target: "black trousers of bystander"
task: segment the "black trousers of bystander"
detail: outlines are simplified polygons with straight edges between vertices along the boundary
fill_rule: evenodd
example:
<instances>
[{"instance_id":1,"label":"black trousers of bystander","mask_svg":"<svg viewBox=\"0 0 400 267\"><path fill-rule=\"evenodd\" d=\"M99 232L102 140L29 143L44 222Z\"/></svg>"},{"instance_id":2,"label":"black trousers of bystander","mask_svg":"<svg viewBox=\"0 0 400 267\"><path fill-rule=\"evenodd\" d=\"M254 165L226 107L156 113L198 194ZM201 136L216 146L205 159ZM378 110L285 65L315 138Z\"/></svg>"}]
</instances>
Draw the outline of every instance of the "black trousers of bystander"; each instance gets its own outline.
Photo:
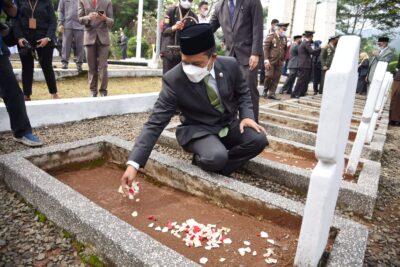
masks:
<instances>
[{"instance_id":1,"label":"black trousers of bystander","mask_svg":"<svg viewBox=\"0 0 400 267\"><path fill-rule=\"evenodd\" d=\"M11 128L13 133L14 137L19 138L28 133L32 131L29 119L27 115L23 94L20 88L15 76L13 72L12 66L10 62L8 57L8 53L4 51L5 49L3 48L4 53L0 56L0 86L1 94L0 94L4 101L7 111L9 115Z\"/></svg>"}]
</instances>

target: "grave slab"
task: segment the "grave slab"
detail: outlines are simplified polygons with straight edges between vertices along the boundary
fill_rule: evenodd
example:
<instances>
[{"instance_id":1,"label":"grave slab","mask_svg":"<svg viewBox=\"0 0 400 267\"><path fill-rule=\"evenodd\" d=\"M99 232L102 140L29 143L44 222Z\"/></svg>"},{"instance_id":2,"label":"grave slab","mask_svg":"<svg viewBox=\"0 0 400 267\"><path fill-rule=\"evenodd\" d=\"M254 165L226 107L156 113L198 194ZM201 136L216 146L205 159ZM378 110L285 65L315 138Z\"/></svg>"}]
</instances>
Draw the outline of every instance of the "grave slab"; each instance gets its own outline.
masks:
<instances>
[{"instance_id":1,"label":"grave slab","mask_svg":"<svg viewBox=\"0 0 400 267\"><path fill-rule=\"evenodd\" d=\"M335 55L330 69L326 74L325 80L326 84L321 103L321 110L319 119L315 153L318 162L311 175L303 218L294 265L299 266L317 266L327 243L340 188L344 166L344 156L349 134L357 79L357 65L359 53L360 40L359 36L343 36L339 41L335 51Z\"/></svg>"},{"instance_id":2,"label":"grave slab","mask_svg":"<svg viewBox=\"0 0 400 267\"><path fill-rule=\"evenodd\" d=\"M15 153L0 157L0 176L9 187L18 193L42 212L51 220L63 228L77 235L79 240L93 244L96 248L98 253L117 266L163 266L166 262L170 266L197 266L194 262L133 227L91 201L44 171L70 164L80 164L107 155L113 162L124 163L133 144L113 137L98 137L96 138ZM301 218L304 206L299 203L223 176L206 172L190 164L153 151L146 167L143 171L147 175L170 187L176 188L221 204L230 209L245 207L241 212L249 212L254 215L261 211L270 211L273 217L284 220L289 217ZM333 242L327 266L362 266L367 240L368 231L366 227L350 220L335 216L333 220L332 228L337 230L337 235Z\"/></svg>"},{"instance_id":3,"label":"grave slab","mask_svg":"<svg viewBox=\"0 0 400 267\"><path fill-rule=\"evenodd\" d=\"M350 159L346 169L346 172L350 174L354 174L355 170L365 146L367 139L368 130L371 125L371 122L376 105L379 94L381 90L382 84L385 74L387 67L388 62L378 62L378 64L372 81L370 87L365 107L363 112L362 119L357 132L357 135L350 154Z\"/></svg>"}]
</instances>

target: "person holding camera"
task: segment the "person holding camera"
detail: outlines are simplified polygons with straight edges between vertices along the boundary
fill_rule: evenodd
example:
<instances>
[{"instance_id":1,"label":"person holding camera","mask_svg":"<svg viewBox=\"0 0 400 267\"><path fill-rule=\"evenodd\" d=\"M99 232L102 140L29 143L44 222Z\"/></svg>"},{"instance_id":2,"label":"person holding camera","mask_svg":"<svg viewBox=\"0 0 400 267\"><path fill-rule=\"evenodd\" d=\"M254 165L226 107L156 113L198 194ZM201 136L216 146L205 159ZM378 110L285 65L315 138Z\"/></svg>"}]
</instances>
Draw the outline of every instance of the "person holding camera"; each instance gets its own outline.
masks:
<instances>
[{"instance_id":1,"label":"person holding camera","mask_svg":"<svg viewBox=\"0 0 400 267\"><path fill-rule=\"evenodd\" d=\"M0 23L0 95L3 99L9 116L11 128L13 134L14 140L29 146L40 146L43 144L37 136L33 134L29 119L26 110L23 95L15 76L9 58L10 53L7 46L1 40L9 34L8 26L4 23ZM13 17L17 16L17 9L11 0L0 0L0 14L3 9L7 15Z\"/></svg>"},{"instance_id":2,"label":"person holding camera","mask_svg":"<svg viewBox=\"0 0 400 267\"><path fill-rule=\"evenodd\" d=\"M100 81L100 86L99 91L101 96L107 96L108 78L107 68L108 64L107 63L110 43L109 30L112 26L114 22L113 17L113 9L111 0L79 0L78 9L78 14L79 22L85 26L84 31L84 42L89 70L88 77L90 90L92 97L97 97L98 91L98 78Z\"/></svg>"},{"instance_id":3,"label":"person holding camera","mask_svg":"<svg viewBox=\"0 0 400 267\"><path fill-rule=\"evenodd\" d=\"M51 0L16 0L16 4L19 8L19 15L14 22L14 34L18 41L18 46L22 67L22 79L24 96L26 101L31 101L34 66L34 61L37 52L37 58L44 74L47 85L51 98L58 99L56 80L52 64L53 56L54 42L56 38L55 34L57 25L55 13Z\"/></svg>"}]
</instances>

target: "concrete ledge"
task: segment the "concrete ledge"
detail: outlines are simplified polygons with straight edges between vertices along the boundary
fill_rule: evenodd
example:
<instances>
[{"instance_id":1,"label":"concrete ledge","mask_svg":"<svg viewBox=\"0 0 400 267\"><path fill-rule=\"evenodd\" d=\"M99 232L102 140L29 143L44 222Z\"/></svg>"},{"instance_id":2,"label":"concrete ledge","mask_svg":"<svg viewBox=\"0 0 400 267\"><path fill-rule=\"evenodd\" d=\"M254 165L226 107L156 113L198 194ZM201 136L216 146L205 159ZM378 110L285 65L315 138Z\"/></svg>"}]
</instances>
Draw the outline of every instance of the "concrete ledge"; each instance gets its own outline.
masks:
<instances>
[{"instance_id":1,"label":"concrete ledge","mask_svg":"<svg viewBox=\"0 0 400 267\"><path fill-rule=\"evenodd\" d=\"M133 144L113 137L99 137L91 139L11 154L0 157L0 175L11 189L17 192L47 215L49 219L69 231L75 233L80 240L93 243L102 255L106 254L108 259L118 266L164 266L166 262L170 266L197 266L189 260L127 224L92 202L34 165L28 159L32 161L43 156L52 155L60 160L58 164L62 164L68 154L75 155L69 159L76 161L87 160L97 154L101 146L110 145L117 150L116 154L126 157ZM235 201L251 201L252 205L278 210L284 213L301 218L304 207L302 204L221 175L206 172L186 162L153 151L144 172L153 177L161 176L160 181L168 185L191 193L199 196L206 195L208 199L216 200L220 197L229 195ZM332 226L338 231L328 262L328 266L362 266L367 242L368 231L365 226L335 215ZM162 176L160 169L168 169L167 175ZM221 204L230 206L230 200Z\"/></svg>"},{"instance_id":2,"label":"concrete ledge","mask_svg":"<svg viewBox=\"0 0 400 267\"><path fill-rule=\"evenodd\" d=\"M337 203L340 206L350 209L356 213L361 215L372 216L378 192L378 188L380 176L381 164L378 162L362 159L359 161L364 165L356 183L342 180ZM259 156L250 160L243 168L248 172L254 174L261 178L269 180L304 193L307 192L312 171L303 169L278 162L264 159ZM172 148L178 150L183 150L177 142L175 135L172 131L176 128L177 124L171 124L164 130L159 139L158 143ZM270 140L306 151L313 153L314 147L303 145L298 143L273 136L267 136Z\"/></svg>"},{"instance_id":3,"label":"concrete ledge","mask_svg":"<svg viewBox=\"0 0 400 267\"><path fill-rule=\"evenodd\" d=\"M61 78L71 77L78 76L79 74L77 70L72 68L70 69L65 70L63 69L54 69L54 71L56 79L57 80ZM45 78L43 72L40 68L36 68L34 69L33 80L36 81L41 81L39 82L45 81ZM22 81L22 69L14 69L14 73L18 81Z\"/></svg>"},{"instance_id":4,"label":"concrete ledge","mask_svg":"<svg viewBox=\"0 0 400 267\"><path fill-rule=\"evenodd\" d=\"M162 77L162 70L158 69L145 68L131 69L114 69L108 68L108 78L127 77ZM54 69L56 80L69 77L74 77L79 75L78 71L74 68L71 67L70 69ZM44 75L40 68L35 68L34 73L33 80L40 82L46 81ZM22 69L14 69L14 73L18 81L22 81Z\"/></svg>"},{"instance_id":5,"label":"concrete ledge","mask_svg":"<svg viewBox=\"0 0 400 267\"><path fill-rule=\"evenodd\" d=\"M25 102L28 114L32 127L37 127L47 125L56 124L93 118L112 115L120 115L130 113L147 112L152 108L157 98L159 93L147 93L145 94L122 95L116 96L89 98L79 98L52 100L44 100ZM0 132L10 130L9 117L6 109L4 103L0 103Z\"/></svg>"}]
</instances>

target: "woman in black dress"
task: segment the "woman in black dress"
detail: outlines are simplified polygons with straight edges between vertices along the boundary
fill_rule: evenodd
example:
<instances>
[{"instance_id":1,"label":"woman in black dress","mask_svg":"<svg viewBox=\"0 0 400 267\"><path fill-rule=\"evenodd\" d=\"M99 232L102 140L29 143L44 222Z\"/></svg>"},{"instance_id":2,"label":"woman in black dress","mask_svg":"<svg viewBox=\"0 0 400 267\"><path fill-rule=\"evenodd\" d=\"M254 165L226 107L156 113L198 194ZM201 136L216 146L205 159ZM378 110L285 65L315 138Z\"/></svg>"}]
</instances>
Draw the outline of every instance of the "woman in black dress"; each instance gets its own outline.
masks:
<instances>
[{"instance_id":1,"label":"woman in black dress","mask_svg":"<svg viewBox=\"0 0 400 267\"><path fill-rule=\"evenodd\" d=\"M364 52L360 54L360 61L358 69L358 73L359 75L356 92L362 95L367 93L367 83L366 78L368 74L369 64L369 57L367 53Z\"/></svg>"}]
</instances>

